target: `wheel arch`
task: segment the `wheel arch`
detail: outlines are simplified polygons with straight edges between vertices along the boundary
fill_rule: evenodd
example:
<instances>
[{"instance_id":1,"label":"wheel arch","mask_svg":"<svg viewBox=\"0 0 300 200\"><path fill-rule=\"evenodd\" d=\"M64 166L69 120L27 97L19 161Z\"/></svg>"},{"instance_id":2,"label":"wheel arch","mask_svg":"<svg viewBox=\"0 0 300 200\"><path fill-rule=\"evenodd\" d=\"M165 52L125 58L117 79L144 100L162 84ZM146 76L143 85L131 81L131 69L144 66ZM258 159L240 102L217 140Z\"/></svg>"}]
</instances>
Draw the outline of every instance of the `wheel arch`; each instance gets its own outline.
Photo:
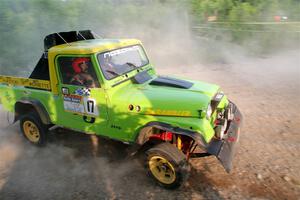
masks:
<instances>
[{"instance_id":1,"label":"wheel arch","mask_svg":"<svg viewBox=\"0 0 300 200\"><path fill-rule=\"evenodd\" d=\"M201 134L197 132L185 129L179 127L175 127L167 123L159 122L150 122L141 128L137 135L135 139L136 144L137 144L140 146L142 146L146 144L149 140L152 135L155 135L153 129L163 130L164 131L173 133L177 135L180 135L189 137L194 140L197 144L204 147L208 145L207 144Z\"/></svg>"},{"instance_id":2,"label":"wheel arch","mask_svg":"<svg viewBox=\"0 0 300 200\"><path fill-rule=\"evenodd\" d=\"M18 121L22 115L34 111L38 114L43 124L51 124L51 120L47 111L44 106L41 102L37 100L27 99L21 99L15 103L15 117L14 122Z\"/></svg>"}]
</instances>

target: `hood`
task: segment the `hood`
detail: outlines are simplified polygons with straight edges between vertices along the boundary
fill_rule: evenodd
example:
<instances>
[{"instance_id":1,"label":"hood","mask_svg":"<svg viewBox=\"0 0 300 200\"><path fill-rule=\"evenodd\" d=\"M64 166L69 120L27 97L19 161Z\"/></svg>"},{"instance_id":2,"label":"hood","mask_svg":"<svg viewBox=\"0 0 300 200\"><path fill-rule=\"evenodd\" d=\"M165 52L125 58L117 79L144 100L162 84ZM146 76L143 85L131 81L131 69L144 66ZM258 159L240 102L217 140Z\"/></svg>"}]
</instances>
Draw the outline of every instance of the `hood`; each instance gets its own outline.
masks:
<instances>
[{"instance_id":1,"label":"hood","mask_svg":"<svg viewBox=\"0 0 300 200\"><path fill-rule=\"evenodd\" d=\"M114 107L122 106L124 112L128 112L128 105L140 106L139 114L152 115L168 116L199 117L200 111L205 111L214 95L218 92L219 86L198 81L194 81L170 78L170 76L166 79L159 77L160 79L155 79L150 82L142 84L129 84L126 86L120 88L115 92L119 94L112 96ZM152 81L156 81L154 85Z\"/></svg>"}]
</instances>

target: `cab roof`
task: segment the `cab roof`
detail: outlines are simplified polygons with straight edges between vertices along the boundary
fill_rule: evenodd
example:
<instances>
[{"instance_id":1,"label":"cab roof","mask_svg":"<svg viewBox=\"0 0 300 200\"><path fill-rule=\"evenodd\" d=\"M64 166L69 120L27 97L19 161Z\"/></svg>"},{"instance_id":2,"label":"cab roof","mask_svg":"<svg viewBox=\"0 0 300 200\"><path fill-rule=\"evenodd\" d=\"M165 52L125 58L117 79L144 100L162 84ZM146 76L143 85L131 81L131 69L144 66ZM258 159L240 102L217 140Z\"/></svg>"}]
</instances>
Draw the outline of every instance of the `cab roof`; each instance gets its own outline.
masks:
<instances>
[{"instance_id":1,"label":"cab roof","mask_svg":"<svg viewBox=\"0 0 300 200\"><path fill-rule=\"evenodd\" d=\"M134 39L92 39L88 40L85 40L67 43L51 47L48 51L48 53L53 55L62 54L93 54L93 53L109 51L115 49L121 48L127 46L139 44L141 44L142 43L138 40Z\"/></svg>"}]
</instances>

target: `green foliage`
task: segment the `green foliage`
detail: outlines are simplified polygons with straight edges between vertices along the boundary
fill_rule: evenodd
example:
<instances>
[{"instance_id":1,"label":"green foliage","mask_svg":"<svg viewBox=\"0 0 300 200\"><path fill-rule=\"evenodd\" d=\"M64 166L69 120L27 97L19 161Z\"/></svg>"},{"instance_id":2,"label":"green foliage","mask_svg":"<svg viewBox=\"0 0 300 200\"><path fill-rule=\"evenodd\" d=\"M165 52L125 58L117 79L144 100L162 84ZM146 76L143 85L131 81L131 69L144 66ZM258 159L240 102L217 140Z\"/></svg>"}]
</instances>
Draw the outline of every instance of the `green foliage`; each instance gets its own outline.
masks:
<instances>
[{"instance_id":1,"label":"green foliage","mask_svg":"<svg viewBox=\"0 0 300 200\"><path fill-rule=\"evenodd\" d=\"M234 22L245 21L249 21L253 20L254 17L252 16L255 16L257 11L256 8L249 3L247 2L242 2L244 3L239 3L234 7L230 10L228 17L229 21Z\"/></svg>"},{"instance_id":2,"label":"green foliage","mask_svg":"<svg viewBox=\"0 0 300 200\"><path fill-rule=\"evenodd\" d=\"M273 0L197 0L191 0L191 10L194 16L194 24L200 27L198 34L205 37L210 36L213 38L226 38L232 41L253 49L258 53L287 45L293 44L299 45L299 36L300 6L299 0L287 0L285 1ZM288 17L288 22L298 22L296 23L279 23L275 24L274 16L284 16ZM208 21L208 16L214 16L217 20L212 23Z\"/></svg>"},{"instance_id":3,"label":"green foliage","mask_svg":"<svg viewBox=\"0 0 300 200\"><path fill-rule=\"evenodd\" d=\"M199 21L205 21L208 16L214 15L218 15L218 21L268 21L272 20L274 15L285 15L289 16L289 19L295 21L300 19L300 4L298 0L286 0L284 1L274 0L215 0L190 0L191 4L191 8L192 12L196 15Z\"/></svg>"}]
</instances>

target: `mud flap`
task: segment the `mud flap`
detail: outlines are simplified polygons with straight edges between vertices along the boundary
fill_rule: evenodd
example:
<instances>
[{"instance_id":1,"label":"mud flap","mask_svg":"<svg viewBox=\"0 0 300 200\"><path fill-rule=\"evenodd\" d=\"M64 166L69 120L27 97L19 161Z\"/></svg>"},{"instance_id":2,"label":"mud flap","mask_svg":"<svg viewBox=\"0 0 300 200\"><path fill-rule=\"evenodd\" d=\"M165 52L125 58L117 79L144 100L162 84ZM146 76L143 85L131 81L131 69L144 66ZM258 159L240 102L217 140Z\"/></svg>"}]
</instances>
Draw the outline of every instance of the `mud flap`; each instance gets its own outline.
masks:
<instances>
[{"instance_id":1,"label":"mud flap","mask_svg":"<svg viewBox=\"0 0 300 200\"><path fill-rule=\"evenodd\" d=\"M232 103L233 120L230 123L227 131L226 138L222 140L213 139L209 144L207 148L207 152L217 157L225 169L228 173L231 171L232 167L232 162L239 139L240 132L240 128L242 121L242 116L240 112L234 104Z\"/></svg>"}]
</instances>

